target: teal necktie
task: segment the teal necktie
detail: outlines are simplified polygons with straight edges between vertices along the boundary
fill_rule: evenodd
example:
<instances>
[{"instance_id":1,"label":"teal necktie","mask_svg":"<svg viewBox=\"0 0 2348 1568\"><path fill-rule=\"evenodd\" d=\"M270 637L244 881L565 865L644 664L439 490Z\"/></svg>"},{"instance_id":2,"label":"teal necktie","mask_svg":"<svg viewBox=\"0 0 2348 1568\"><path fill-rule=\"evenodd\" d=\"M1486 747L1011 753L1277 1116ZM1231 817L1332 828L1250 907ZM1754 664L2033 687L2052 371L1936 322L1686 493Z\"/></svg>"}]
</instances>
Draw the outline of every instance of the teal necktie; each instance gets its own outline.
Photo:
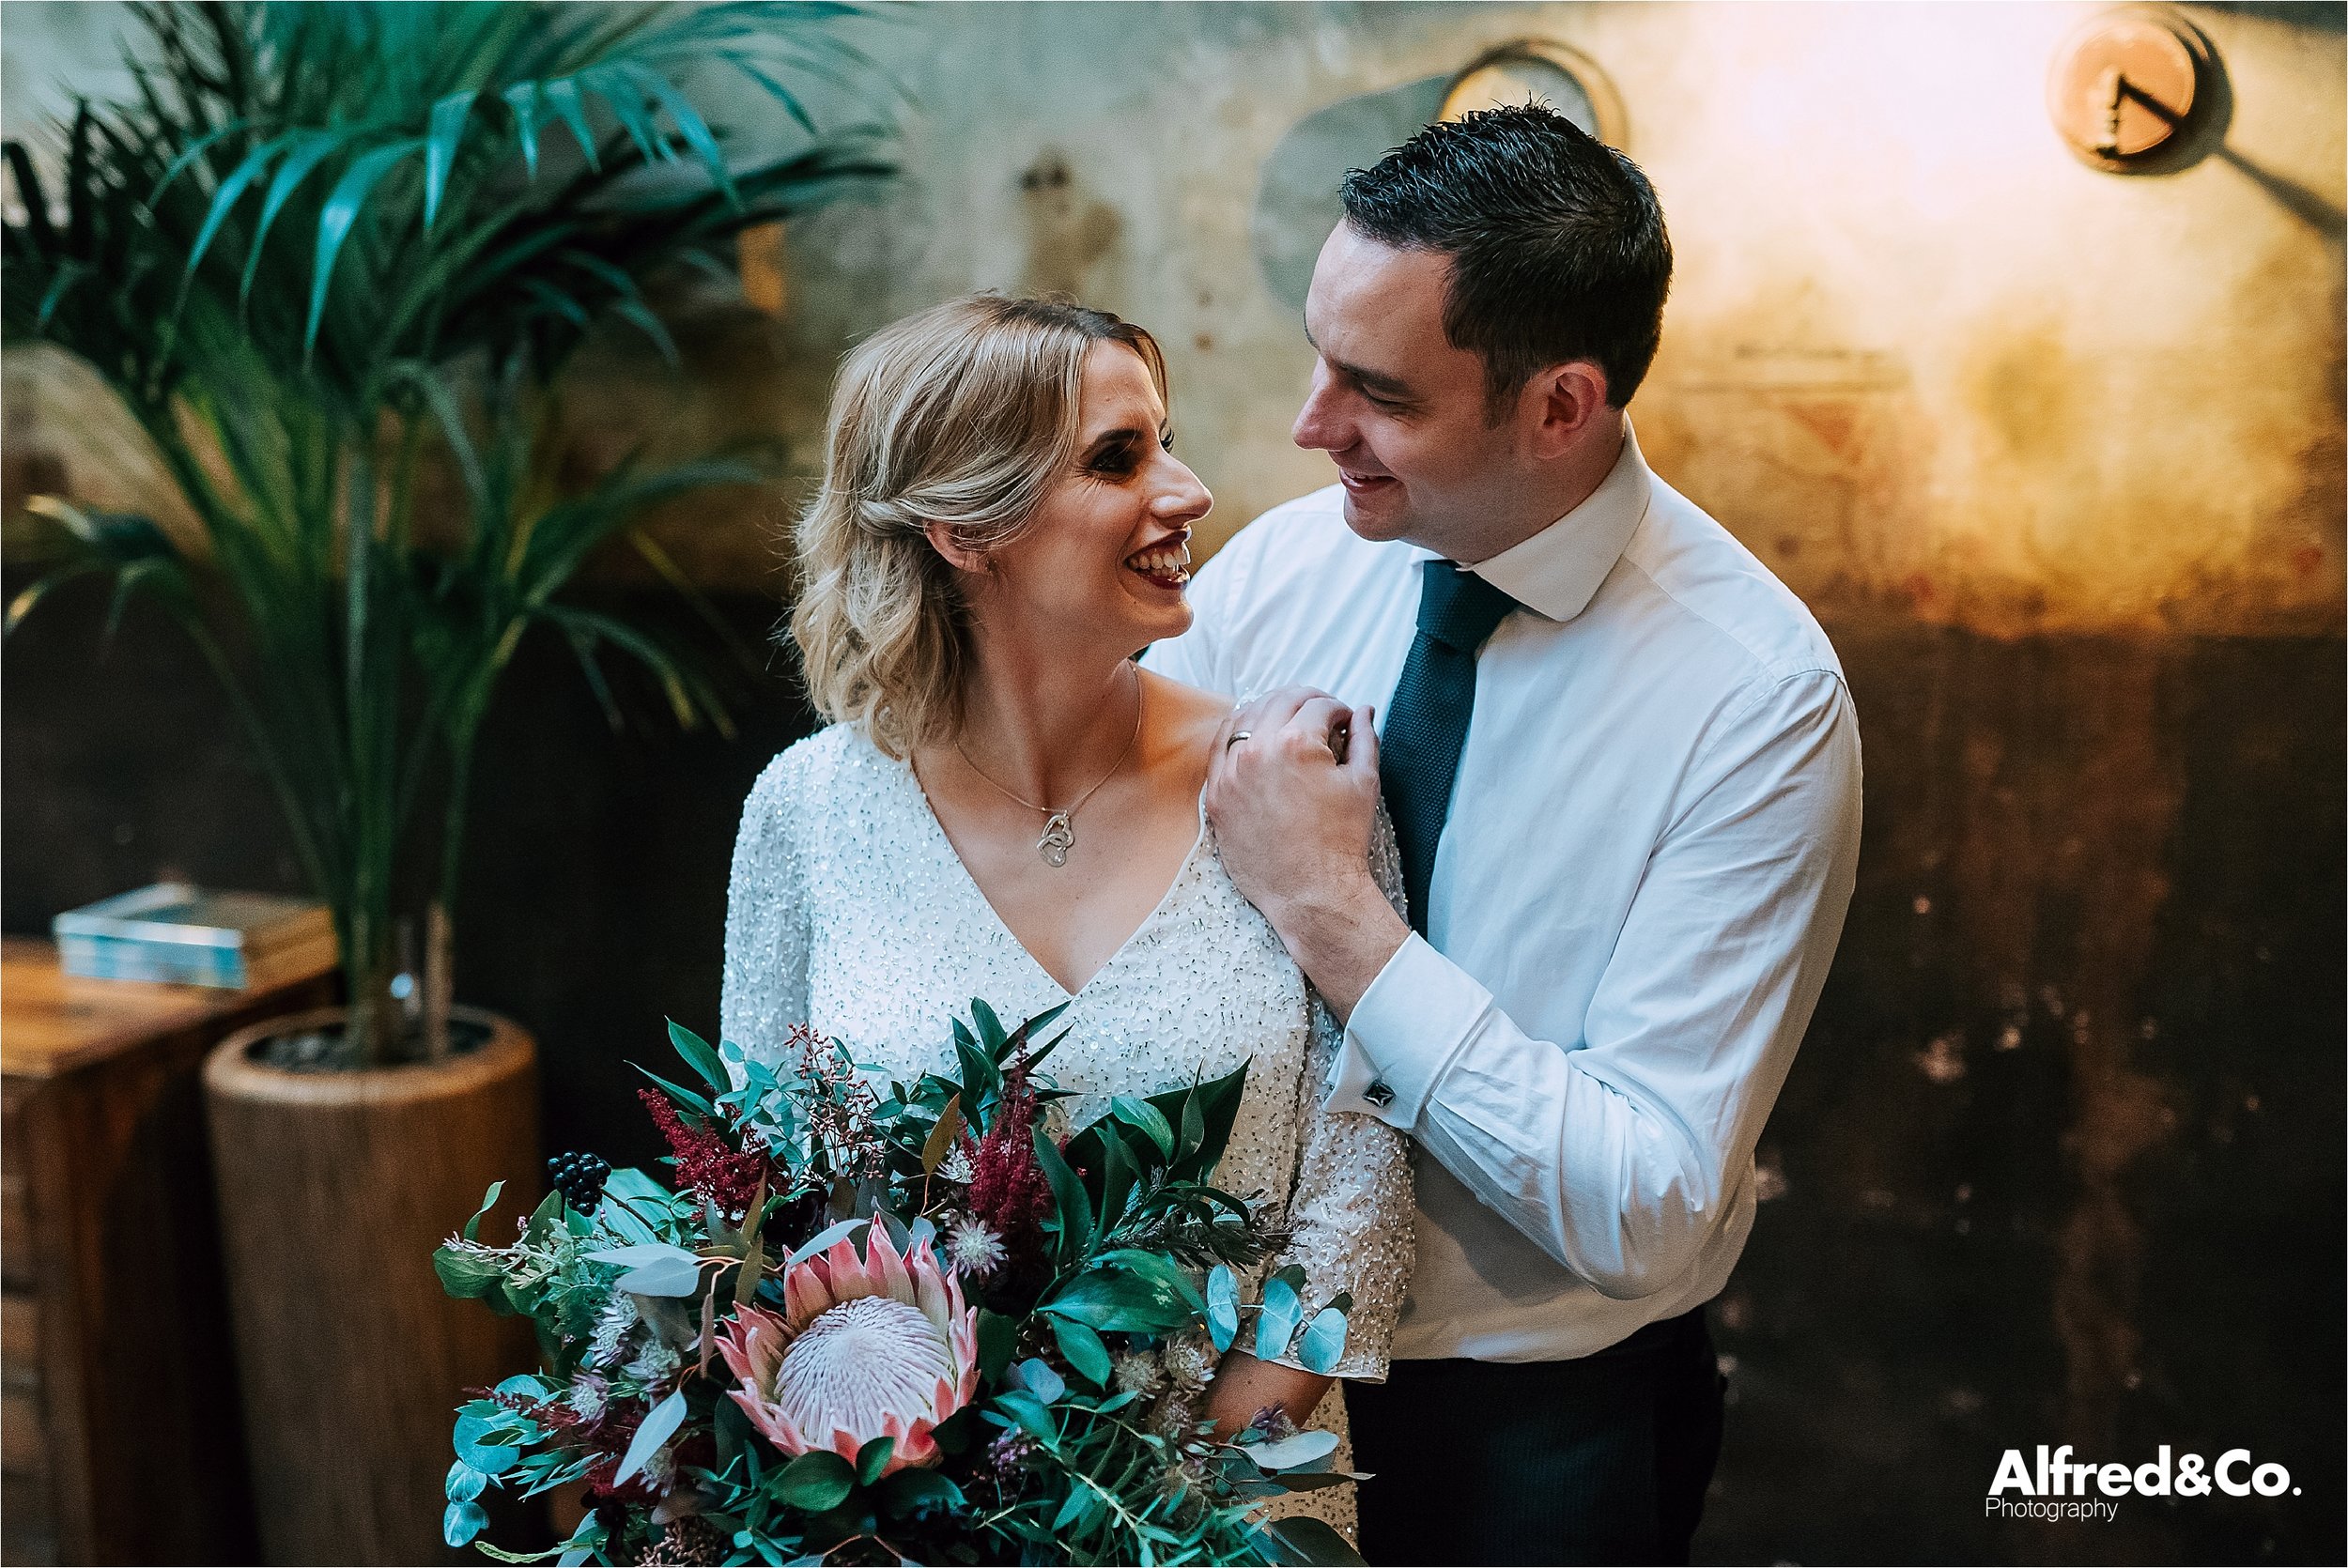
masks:
<instances>
[{"instance_id":1,"label":"teal necktie","mask_svg":"<svg viewBox=\"0 0 2348 1568\"><path fill-rule=\"evenodd\" d=\"M1383 793L1398 838L1411 926L1424 936L1431 874L1474 707L1476 653L1518 602L1470 571L1440 559L1423 562L1416 634L1392 699L1380 747Z\"/></svg>"}]
</instances>

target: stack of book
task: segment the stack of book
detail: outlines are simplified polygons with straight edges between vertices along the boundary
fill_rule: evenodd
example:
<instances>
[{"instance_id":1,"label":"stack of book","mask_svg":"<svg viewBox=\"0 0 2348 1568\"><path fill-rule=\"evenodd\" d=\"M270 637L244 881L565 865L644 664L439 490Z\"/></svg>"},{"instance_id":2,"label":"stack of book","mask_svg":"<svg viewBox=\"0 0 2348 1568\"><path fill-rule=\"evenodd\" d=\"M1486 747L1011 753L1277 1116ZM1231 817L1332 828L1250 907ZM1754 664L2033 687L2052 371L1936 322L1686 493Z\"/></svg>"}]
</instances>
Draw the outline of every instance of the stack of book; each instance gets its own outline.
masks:
<instances>
[{"instance_id":1,"label":"stack of book","mask_svg":"<svg viewBox=\"0 0 2348 1568\"><path fill-rule=\"evenodd\" d=\"M281 896L205 890L184 884L165 883L126 893L54 916L53 925L61 968L69 975L239 989L263 987L312 974L335 962L336 943L329 910L321 903Z\"/></svg>"}]
</instances>

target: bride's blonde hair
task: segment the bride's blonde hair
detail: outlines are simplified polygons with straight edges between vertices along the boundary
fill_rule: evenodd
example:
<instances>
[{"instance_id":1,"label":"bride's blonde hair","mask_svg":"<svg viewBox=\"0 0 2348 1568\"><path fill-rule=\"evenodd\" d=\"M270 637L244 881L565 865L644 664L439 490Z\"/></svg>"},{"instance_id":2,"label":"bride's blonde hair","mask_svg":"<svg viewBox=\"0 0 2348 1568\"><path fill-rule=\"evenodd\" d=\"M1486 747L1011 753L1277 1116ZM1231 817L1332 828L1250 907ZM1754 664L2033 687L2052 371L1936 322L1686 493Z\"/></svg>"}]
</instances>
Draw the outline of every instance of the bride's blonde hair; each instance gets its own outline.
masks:
<instances>
[{"instance_id":1,"label":"bride's blonde hair","mask_svg":"<svg viewBox=\"0 0 2348 1568\"><path fill-rule=\"evenodd\" d=\"M1080 436L1082 379L1087 356L1097 342L1120 342L1141 358L1164 398L1165 363L1156 341L1143 329L1063 298L1011 298L982 293L948 301L886 327L848 355L832 389L823 485L796 524L795 544L802 588L789 628L801 653L808 693L823 717L859 724L879 748L896 758L949 733L959 718L960 681L968 653L968 614L955 569L932 546L925 530L942 524L961 548L984 554L1017 538L1074 457Z\"/></svg>"}]
</instances>

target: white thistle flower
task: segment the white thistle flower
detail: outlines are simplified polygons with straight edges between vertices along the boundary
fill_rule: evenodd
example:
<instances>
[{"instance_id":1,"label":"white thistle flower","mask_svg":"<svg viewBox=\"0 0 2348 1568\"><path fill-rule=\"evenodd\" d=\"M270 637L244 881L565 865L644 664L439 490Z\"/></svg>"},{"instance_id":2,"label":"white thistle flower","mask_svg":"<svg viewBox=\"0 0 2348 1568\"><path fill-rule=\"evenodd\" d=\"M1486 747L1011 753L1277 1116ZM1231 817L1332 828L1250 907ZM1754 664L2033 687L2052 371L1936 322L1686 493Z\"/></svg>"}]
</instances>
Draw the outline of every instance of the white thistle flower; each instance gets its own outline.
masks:
<instances>
[{"instance_id":1,"label":"white thistle flower","mask_svg":"<svg viewBox=\"0 0 2348 1568\"><path fill-rule=\"evenodd\" d=\"M592 1333L586 1359L590 1365L610 1366L623 1359L628 1338L641 1320L632 1298L625 1293L615 1293L600 1314Z\"/></svg>"},{"instance_id":2,"label":"white thistle flower","mask_svg":"<svg viewBox=\"0 0 2348 1568\"><path fill-rule=\"evenodd\" d=\"M943 1181L959 1185L966 1185L974 1178L975 1171L965 1148L957 1144L950 1152L938 1167L935 1174Z\"/></svg>"},{"instance_id":3,"label":"white thistle flower","mask_svg":"<svg viewBox=\"0 0 2348 1568\"><path fill-rule=\"evenodd\" d=\"M1215 1375L1215 1358L1208 1346L1191 1339L1182 1339L1169 1344L1164 1352L1163 1368L1179 1389L1197 1390L1211 1382Z\"/></svg>"},{"instance_id":4,"label":"white thistle flower","mask_svg":"<svg viewBox=\"0 0 2348 1568\"><path fill-rule=\"evenodd\" d=\"M1158 1356L1147 1351L1135 1351L1120 1355L1115 1360L1113 1370L1114 1384L1119 1392L1146 1395L1155 1391L1163 1380L1163 1373Z\"/></svg>"},{"instance_id":5,"label":"white thistle flower","mask_svg":"<svg viewBox=\"0 0 2348 1568\"><path fill-rule=\"evenodd\" d=\"M600 1419L608 1407L609 1396L608 1384L601 1376L585 1373L573 1381L568 1391L567 1402L581 1420L591 1423Z\"/></svg>"},{"instance_id":6,"label":"white thistle flower","mask_svg":"<svg viewBox=\"0 0 2348 1568\"><path fill-rule=\"evenodd\" d=\"M1006 1257L1006 1252L1000 1237L981 1219L965 1215L955 1222L948 1233L947 1247L950 1259L958 1272L972 1279L982 1279L1001 1265Z\"/></svg>"},{"instance_id":7,"label":"white thistle flower","mask_svg":"<svg viewBox=\"0 0 2348 1568\"><path fill-rule=\"evenodd\" d=\"M677 1372L683 1362L678 1350L657 1339L647 1343L633 1360L622 1369L627 1376L648 1384L664 1382Z\"/></svg>"},{"instance_id":8,"label":"white thistle flower","mask_svg":"<svg viewBox=\"0 0 2348 1568\"><path fill-rule=\"evenodd\" d=\"M1156 1402L1151 1408L1147 1419L1150 1429L1158 1436L1175 1442L1182 1442L1195 1436L1193 1429L1198 1419L1185 1400L1177 1396L1169 1395Z\"/></svg>"},{"instance_id":9,"label":"white thistle flower","mask_svg":"<svg viewBox=\"0 0 2348 1568\"><path fill-rule=\"evenodd\" d=\"M676 1480L675 1457L672 1446L664 1444L647 1458L642 1468L642 1475L655 1491L666 1494L672 1488Z\"/></svg>"}]
</instances>

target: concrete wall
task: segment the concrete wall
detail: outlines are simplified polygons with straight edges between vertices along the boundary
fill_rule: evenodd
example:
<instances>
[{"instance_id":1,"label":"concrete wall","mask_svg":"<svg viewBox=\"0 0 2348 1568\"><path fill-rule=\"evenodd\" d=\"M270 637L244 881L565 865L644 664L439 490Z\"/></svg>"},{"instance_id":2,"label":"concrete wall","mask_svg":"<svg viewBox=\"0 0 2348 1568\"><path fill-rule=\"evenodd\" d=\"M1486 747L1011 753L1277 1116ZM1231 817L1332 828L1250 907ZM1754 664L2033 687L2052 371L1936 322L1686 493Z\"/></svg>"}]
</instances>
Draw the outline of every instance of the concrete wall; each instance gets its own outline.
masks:
<instances>
[{"instance_id":1,"label":"concrete wall","mask_svg":"<svg viewBox=\"0 0 2348 1568\"><path fill-rule=\"evenodd\" d=\"M1815 606L1872 607L1985 630L2174 628L2217 632L2327 629L2341 613L2342 36L2315 23L2197 8L2233 88L2223 151L2166 178L2123 178L2088 169L2057 140L2043 104L2043 80L2059 41L2095 7L1924 6L1030 6L924 8L903 59L918 100L913 177L885 205L826 214L796 232L791 362L812 366L841 340L942 296L971 287L1067 287L1143 321L1168 346L1182 434L1221 502L1211 533L1331 477L1325 460L1286 441L1310 370L1296 311L1273 293L1265 262L1318 244L1331 208L1261 210L1259 192L1286 174L1299 123L1453 71L1490 43L1537 34L1576 45L1612 78L1628 114L1627 146L1658 185L1678 255L1661 356L1633 411L1657 468L1718 515ZM1407 104L1359 114L1335 149L1365 162L1416 123Z\"/></svg>"},{"instance_id":2,"label":"concrete wall","mask_svg":"<svg viewBox=\"0 0 2348 1568\"><path fill-rule=\"evenodd\" d=\"M904 178L884 196L810 217L787 237L787 303L780 320L711 301L690 309L695 363L678 385L620 340L579 392L583 444L601 454L653 436L681 450L727 431L781 432L811 454L831 364L844 345L894 316L967 288L1068 289L1147 324L1168 347L1182 442L1218 498L1210 545L1269 505L1330 480L1329 465L1286 438L1310 371L1292 287L1335 211L1329 178L1416 127L1448 74L1492 42L1542 35L1580 47L1612 80L1627 111L1626 143L1662 195L1679 259L1661 359L1633 411L1657 469L1714 512L1822 612L1878 613L1989 632L2160 630L2232 634L2327 631L2342 615L2342 40L2337 7L2189 8L2224 64L2223 138L2186 170L2123 178L2086 168L2058 141L2044 106L2044 75L2063 35L2097 8L2073 5L926 5L865 34L908 91ZM10 5L5 113L11 134L56 103L56 67L91 90L111 90L109 6ZM676 548L713 585L768 582L778 504L673 524ZM11 377L19 441L59 446L104 417L85 388L21 370ZM76 455L131 500L151 486L135 454ZM750 146L799 133L743 99L735 117Z\"/></svg>"}]
</instances>

